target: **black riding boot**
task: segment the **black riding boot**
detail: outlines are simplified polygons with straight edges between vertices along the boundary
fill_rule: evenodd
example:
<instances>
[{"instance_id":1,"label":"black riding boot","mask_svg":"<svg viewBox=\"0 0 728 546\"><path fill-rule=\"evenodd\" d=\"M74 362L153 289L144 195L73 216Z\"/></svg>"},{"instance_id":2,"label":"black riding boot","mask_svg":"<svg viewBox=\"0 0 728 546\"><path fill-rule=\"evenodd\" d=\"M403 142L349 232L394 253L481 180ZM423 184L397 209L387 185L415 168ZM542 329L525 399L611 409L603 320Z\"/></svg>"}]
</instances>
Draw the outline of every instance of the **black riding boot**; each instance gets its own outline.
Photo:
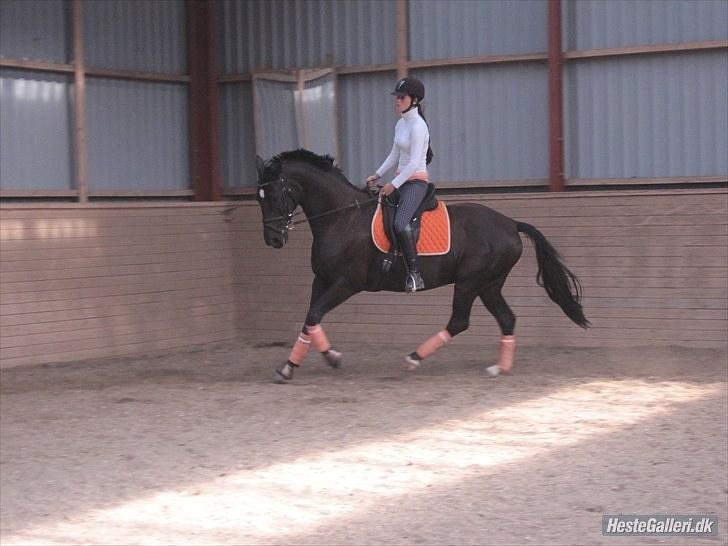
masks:
<instances>
[{"instance_id":1,"label":"black riding boot","mask_svg":"<svg viewBox=\"0 0 728 546\"><path fill-rule=\"evenodd\" d=\"M416 245L414 239L414 233L410 224L402 232L398 233L398 242L404 258L407 271L407 276L405 288L405 292L412 293L425 288L424 280L422 278L419 271Z\"/></svg>"}]
</instances>

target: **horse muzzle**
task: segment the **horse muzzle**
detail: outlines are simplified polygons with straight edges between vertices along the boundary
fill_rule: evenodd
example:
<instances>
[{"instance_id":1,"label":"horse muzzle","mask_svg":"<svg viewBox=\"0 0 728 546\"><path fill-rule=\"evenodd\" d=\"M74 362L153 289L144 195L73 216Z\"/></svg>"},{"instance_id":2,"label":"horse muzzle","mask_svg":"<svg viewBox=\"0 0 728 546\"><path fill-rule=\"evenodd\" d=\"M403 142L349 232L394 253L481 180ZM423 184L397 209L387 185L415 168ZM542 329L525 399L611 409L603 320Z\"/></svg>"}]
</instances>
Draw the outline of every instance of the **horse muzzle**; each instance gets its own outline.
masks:
<instances>
[{"instance_id":1,"label":"horse muzzle","mask_svg":"<svg viewBox=\"0 0 728 546\"><path fill-rule=\"evenodd\" d=\"M283 247L287 241L288 237L288 229L276 229L270 226L266 226L264 230L264 240L267 245L274 248L279 249Z\"/></svg>"}]
</instances>

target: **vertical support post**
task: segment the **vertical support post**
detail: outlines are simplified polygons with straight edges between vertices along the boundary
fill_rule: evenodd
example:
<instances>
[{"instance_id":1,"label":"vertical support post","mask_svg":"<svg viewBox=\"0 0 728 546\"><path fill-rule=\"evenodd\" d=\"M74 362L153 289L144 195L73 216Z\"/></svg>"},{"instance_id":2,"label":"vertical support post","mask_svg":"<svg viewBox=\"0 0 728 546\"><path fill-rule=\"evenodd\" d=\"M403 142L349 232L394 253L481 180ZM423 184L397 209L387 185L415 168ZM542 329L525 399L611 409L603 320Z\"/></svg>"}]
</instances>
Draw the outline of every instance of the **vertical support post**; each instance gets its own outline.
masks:
<instances>
[{"instance_id":1,"label":"vertical support post","mask_svg":"<svg viewBox=\"0 0 728 546\"><path fill-rule=\"evenodd\" d=\"M79 202L84 203L88 201L88 185L86 127L86 106L85 93L86 89L83 38L83 11L82 0L73 0L72 7L73 49L74 79L74 145L75 181Z\"/></svg>"},{"instance_id":2,"label":"vertical support post","mask_svg":"<svg viewBox=\"0 0 728 546\"><path fill-rule=\"evenodd\" d=\"M563 191L565 186L564 165L563 103L562 79L563 61L561 31L561 0L548 0L548 84L549 106L549 175L551 191Z\"/></svg>"},{"instance_id":3,"label":"vertical support post","mask_svg":"<svg viewBox=\"0 0 728 546\"><path fill-rule=\"evenodd\" d=\"M221 195L220 150L218 127L219 114L216 17L216 3L211 0L187 0L188 26L188 49L190 82L189 95L191 175L195 201L212 201L219 200Z\"/></svg>"},{"instance_id":4,"label":"vertical support post","mask_svg":"<svg viewBox=\"0 0 728 546\"><path fill-rule=\"evenodd\" d=\"M407 4L408 0L396 0L396 54L397 76L398 79L406 77L408 73L408 35Z\"/></svg>"}]
</instances>

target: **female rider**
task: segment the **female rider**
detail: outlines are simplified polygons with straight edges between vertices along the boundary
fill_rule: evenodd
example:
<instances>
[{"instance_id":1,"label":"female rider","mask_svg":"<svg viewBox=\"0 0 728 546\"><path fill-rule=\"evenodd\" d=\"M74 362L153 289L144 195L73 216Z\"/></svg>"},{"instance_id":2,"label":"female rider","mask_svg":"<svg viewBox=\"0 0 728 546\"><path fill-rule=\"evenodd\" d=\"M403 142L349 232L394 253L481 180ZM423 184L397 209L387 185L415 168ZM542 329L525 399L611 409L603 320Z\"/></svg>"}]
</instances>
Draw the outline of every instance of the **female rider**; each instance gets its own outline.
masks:
<instances>
[{"instance_id":1,"label":"female rider","mask_svg":"<svg viewBox=\"0 0 728 546\"><path fill-rule=\"evenodd\" d=\"M422 113L421 103L424 98L425 90L423 83L414 77L407 77L398 81L392 94L395 98L397 111L402 115L395 127L394 143L391 152L375 173L367 178L367 184L372 188L382 175L397 164L397 171L394 179L380 189L380 197L388 196L397 189L400 193L394 220L394 229L400 249L404 256L408 274L404 290L409 293L426 288L419 271L416 247L410 222L413 216L426 194L428 177L427 166L431 161L432 155L428 126Z\"/></svg>"}]
</instances>

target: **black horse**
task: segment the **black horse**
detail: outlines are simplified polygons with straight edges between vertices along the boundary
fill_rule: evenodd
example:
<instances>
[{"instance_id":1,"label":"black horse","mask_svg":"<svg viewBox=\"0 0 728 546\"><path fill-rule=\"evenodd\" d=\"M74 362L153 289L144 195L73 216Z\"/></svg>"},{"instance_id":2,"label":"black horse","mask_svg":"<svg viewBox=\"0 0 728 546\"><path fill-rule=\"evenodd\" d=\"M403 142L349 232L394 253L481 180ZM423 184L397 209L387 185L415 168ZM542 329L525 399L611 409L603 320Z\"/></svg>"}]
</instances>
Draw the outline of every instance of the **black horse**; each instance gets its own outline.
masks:
<instances>
[{"instance_id":1,"label":"black horse","mask_svg":"<svg viewBox=\"0 0 728 546\"><path fill-rule=\"evenodd\" d=\"M311 343L333 368L340 365L341 353L333 350L320 324L325 314L361 291L404 291L405 267L399 259L387 274L383 272L382 263L385 256L373 245L370 227L377 199L350 184L329 156L320 156L306 150L296 150L279 154L267 162L258 157L258 201L262 211L265 243L275 248L284 247L299 204L308 220L313 237L311 261L314 274L310 304L303 328L287 362L276 370L275 379L281 383L292 379L294 370L303 360ZM473 302L477 296L497 321L502 332L501 351L498 363L486 369L492 375L509 371L513 364L515 316L500 292L509 273L522 255L522 243L519 233L527 235L535 246L538 265L537 282L572 321L583 328L590 326L581 307L581 287L578 280L561 261L559 255L539 230L528 224L511 219L489 208L473 203L448 205L451 227L451 249L446 255L421 257L421 271L427 289L455 283L451 317L445 328L426 341L406 358L410 369L416 368L422 360L467 328Z\"/></svg>"}]
</instances>

